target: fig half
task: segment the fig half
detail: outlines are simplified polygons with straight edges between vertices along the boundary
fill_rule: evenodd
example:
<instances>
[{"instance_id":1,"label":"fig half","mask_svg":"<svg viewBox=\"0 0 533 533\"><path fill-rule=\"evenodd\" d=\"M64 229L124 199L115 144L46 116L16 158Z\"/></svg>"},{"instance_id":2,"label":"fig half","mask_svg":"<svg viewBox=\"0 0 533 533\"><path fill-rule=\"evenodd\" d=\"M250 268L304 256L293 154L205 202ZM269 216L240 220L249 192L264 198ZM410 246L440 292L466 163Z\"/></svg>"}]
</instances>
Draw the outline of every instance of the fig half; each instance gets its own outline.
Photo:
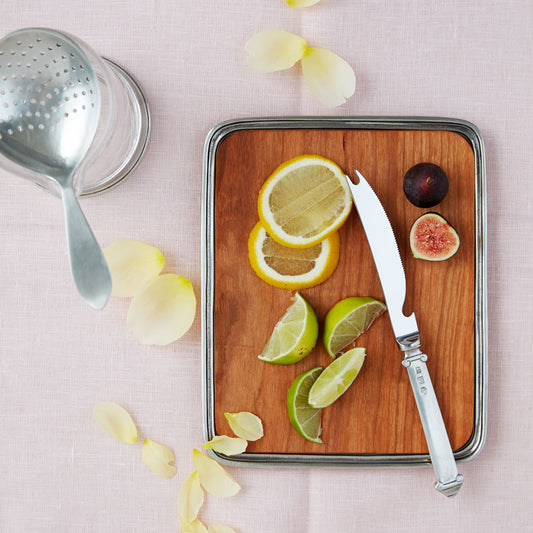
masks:
<instances>
[{"instance_id":1,"label":"fig half","mask_svg":"<svg viewBox=\"0 0 533 533\"><path fill-rule=\"evenodd\" d=\"M415 258L430 261L443 261L448 259L456 253L460 244L460 240L456 231L446 219L437 213L432 212L428 212L419 217L413 224L410 233L410 244L411 250Z\"/></svg>"}]
</instances>

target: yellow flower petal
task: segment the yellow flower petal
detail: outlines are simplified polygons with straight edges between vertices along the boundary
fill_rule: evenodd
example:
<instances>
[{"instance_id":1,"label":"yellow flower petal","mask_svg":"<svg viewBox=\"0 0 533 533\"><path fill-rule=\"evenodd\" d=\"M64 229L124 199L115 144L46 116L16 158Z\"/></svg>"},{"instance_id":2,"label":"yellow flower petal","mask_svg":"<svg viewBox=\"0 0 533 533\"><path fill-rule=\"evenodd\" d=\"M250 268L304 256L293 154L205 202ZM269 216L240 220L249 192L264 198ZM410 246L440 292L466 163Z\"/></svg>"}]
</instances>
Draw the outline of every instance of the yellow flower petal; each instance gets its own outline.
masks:
<instances>
[{"instance_id":1,"label":"yellow flower petal","mask_svg":"<svg viewBox=\"0 0 533 533\"><path fill-rule=\"evenodd\" d=\"M163 268L165 260L162 254L157 248L140 241L129 239L121 239L113 243L103 250L104 256L108 265L112 280L112 295L120 297L132 297L149 281L157 276Z\"/></svg>"},{"instance_id":2,"label":"yellow flower petal","mask_svg":"<svg viewBox=\"0 0 533 533\"><path fill-rule=\"evenodd\" d=\"M290 6L296 8L302 8L311 6L316 4L321 0L286 0L286 3Z\"/></svg>"},{"instance_id":3,"label":"yellow flower petal","mask_svg":"<svg viewBox=\"0 0 533 533\"><path fill-rule=\"evenodd\" d=\"M183 336L190 328L194 320L196 308L196 300L192 285L186 278L173 274L164 274L152 280L133 298L128 312L127 323L137 338L144 344L157 345L167 345Z\"/></svg>"},{"instance_id":4,"label":"yellow flower petal","mask_svg":"<svg viewBox=\"0 0 533 533\"><path fill-rule=\"evenodd\" d=\"M263 427L261 419L254 414L249 412L229 413L223 413L227 419L232 430L237 436L247 440L248 441L254 441L260 439L263 435Z\"/></svg>"},{"instance_id":5,"label":"yellow flower petal","mask_svg":"<svg viewBox=\"0 0 533 533\"><path fill-rule=\"evenodd\" d=\"M191 523L197 518L198 513L204 502L204 492L201 486L198 471L195 470L185 481L180 488L178 495L178 513L180 518L186 523Z\"/></svg>"},{"instance_id":6,"label":"yellow flower petal","mask_svg":"<svg viewBox=\"0 0 533 533\"><path fill-rule=\"evenodd\" d=\"M94 406L93 411L93 417L100 427L122 442L130 444L137 442L137 429L130 414L121 406L113 402L102 402Z\"/></svg>"},{"instance_id":7,"label":"yellow flower petal","mask_svg":"<svg viewBox=\"0 0 533 533\"><path fill-rule=\"evenodd\" d=\"M180 516L180 530L184 533L208 533L208 530L202 522L198 519L196 519L191 522L187 523Z\"/></svg>"},{"instance_id":8,"label":"yellow flower petal","mask_svg":"<svg viewBox=\"0 0 533 533\"><path fill-rule=\"evenodd\" d=\"M247 55L247 63L249 67L256 71L264 73L288 69L301 59L304 52L307 46L305 40L301 37L283 30L274 29L262 31L256 34L246 43L245 48Z\"/></svg>"},{"instance_id":9,"label":"yellow flower petal","mask_svg":"<svg viewBox=\"0 0 533 533\"><path fill-rule=\"evenodd\" d=\"M175 460L175 454L166 446L146 438L142 448L142 459L145 465L158 475L166 479L170 479L175 475L177 471L176 467L172 464Z\"/></svg>"},{"instance_id":10,"label":"yellow flower petal","mask_svg":"<svg viewBox=\"0 0 533 533\"><path fill-rule=\"evenodd\" d=\"M207 456L197 449L193 449L192 455L193 463L198 472L201 484L205 490L218 497L229 497L235 495L240 489L240 485L226 472L224 468L211 458Z\"/></svg>"},{"instance_id":11,"label":"yellow flower petal","mask_svg":"<svg viewBox=\"0 0 533 533\"><path fill-rule=\"evenodd\" d=\"M344 60L332 52L328 50L320 48L308 48L305 52L301 60L302 64L303 73L309 87L314 96L323 104L328 107L334 107L345 103L347 98L351 97L355 93L356 79L355 74L351 66Z\"/></svg>"},{"instance_id":12,"label":"yellow flower petal","mask_svg":"<svg viewBox=\"0 0 533 533\"><path fill-rule=\"evenodd\" d=\"M230 527L225 525L218 524L216 525L212 525L208 526L208 533L237 533L234 529Z\"/></svg>"},{"instance_id":13,"label":"yellow flower petal","mask_svg":"<svg viewBox=\"0 0 533 533\"><path fill-rule=\"evenodd\" d=\"M247 446L247 441L242 438L236 438L230 437L223 435L216 436L211 440L206 442L203 447L206 449L212 449L217 452L224 454L228 456L235 455L242 453L246 450Z\"/></svg>"}]
</instances>

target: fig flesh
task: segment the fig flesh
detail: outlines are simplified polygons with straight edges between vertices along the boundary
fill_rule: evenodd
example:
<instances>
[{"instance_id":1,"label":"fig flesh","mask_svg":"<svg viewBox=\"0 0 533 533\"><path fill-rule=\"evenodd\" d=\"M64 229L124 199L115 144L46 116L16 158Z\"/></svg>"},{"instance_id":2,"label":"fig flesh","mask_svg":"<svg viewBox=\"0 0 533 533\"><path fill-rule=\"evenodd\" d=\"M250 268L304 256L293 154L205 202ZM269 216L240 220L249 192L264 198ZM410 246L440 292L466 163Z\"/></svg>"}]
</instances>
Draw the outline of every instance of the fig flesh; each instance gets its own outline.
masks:
<instances>
[{"instance_id":1,"label":"fig flesh","mask_svg":"<svg viewBox=\"0 0 533 533\"><path fill-rule=\"evenodd\" d=\"M433 163L423 162L415 165L408 170L405 175L403 181L403 189L407 198L413 205L423 208L429 208L434 206L441 202L447 194L449 186L448 177L442 168Z\"/></svg>"},{"instance_id":2,"label":"fig flesh","mask_svg":"<svg viewBox=\"0 0 533 533\"><path fill-rule=\"evenodd\" d=\"M453 256L457 251L460 244L460 240L456 231L445 218L438 214L433 212L422 214L413 224L410 233L410 244L411 250L415 258L430 261L443 261Z\"/></svg>"}]
</instances>

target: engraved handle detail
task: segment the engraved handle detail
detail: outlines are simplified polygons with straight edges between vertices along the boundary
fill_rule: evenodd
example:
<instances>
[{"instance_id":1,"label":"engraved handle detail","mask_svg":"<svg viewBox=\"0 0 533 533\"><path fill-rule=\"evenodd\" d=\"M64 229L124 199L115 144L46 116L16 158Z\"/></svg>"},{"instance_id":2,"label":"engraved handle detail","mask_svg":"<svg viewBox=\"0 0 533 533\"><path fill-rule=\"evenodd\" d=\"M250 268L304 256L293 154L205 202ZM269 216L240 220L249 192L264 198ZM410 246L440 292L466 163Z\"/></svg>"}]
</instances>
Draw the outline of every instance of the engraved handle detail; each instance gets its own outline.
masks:
<instances>
[{"instance_id":1,"label":"engraved handle detail","mask_svg":"<svg viewBox=\"0 0 533 533\"><path fill-rule=\"evenodd\" d=\"M402 363L407 369L428 446L431 459L437 480L435 487L438 491L449 497L457 494L464 480L463 476L459 474L438 403L426 364L427 356L418 349L408 351Z\"/></svg>"}]
</instances>

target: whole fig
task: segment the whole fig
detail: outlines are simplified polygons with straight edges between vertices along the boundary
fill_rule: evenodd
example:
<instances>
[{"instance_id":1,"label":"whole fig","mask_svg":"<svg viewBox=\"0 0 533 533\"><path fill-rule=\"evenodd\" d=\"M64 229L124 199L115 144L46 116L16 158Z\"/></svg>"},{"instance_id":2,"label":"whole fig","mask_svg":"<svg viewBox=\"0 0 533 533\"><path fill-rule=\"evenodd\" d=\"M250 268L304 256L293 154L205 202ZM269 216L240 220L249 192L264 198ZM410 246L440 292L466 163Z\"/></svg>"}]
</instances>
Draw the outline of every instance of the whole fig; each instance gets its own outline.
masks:
<instances>
[{"instance_id":1,"label":"whole fig","mask_svg":"<svg viewBox=\"0 0 533 533\"><path fill-rule=\"evenodd\" d=\"M417 207L426 208L433 207L442 201L448 192L449 184L448 177L442 168L435 164L427 162L423 162L415 165L408 170L405 175L403 181L403 190L408 200Z\"/></svg>"}]
</instances>

